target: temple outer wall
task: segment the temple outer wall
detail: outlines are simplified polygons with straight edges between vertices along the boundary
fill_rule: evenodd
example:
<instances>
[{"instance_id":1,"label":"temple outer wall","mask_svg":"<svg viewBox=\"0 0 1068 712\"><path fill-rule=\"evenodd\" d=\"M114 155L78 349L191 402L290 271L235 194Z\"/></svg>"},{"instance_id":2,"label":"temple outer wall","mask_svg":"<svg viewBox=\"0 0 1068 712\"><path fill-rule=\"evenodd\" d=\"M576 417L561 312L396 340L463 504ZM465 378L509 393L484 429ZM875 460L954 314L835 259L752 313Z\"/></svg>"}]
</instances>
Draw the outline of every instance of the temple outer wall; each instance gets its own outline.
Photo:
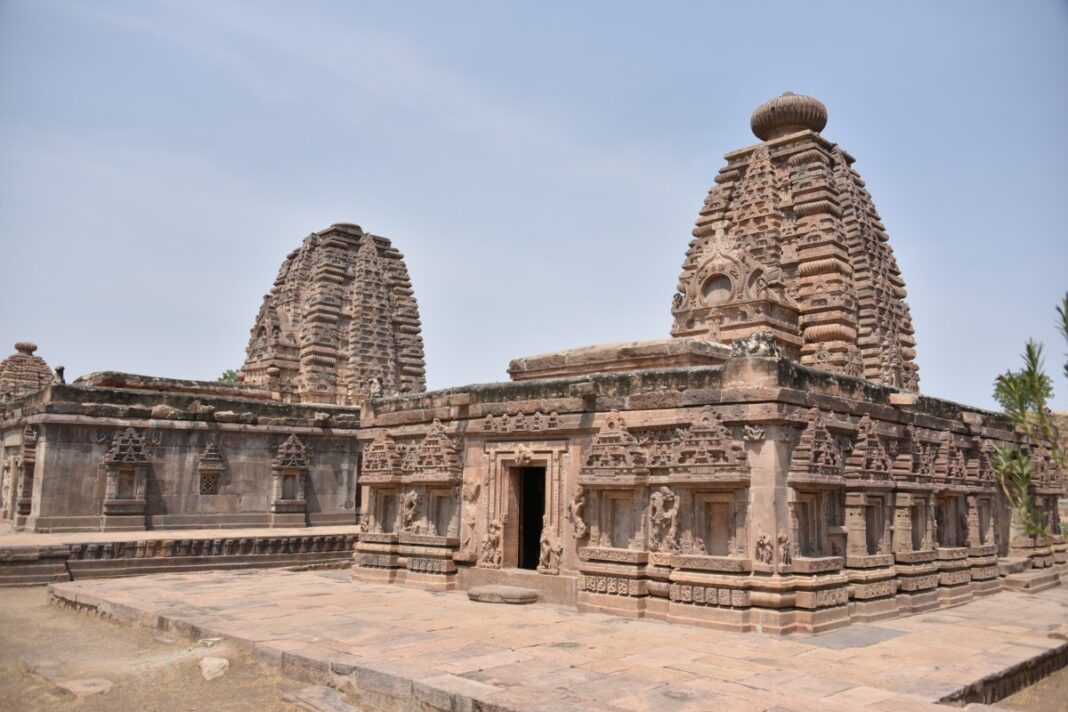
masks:
<instances>
[{"instance_id":1,"label":"temple outer wall","mask_svg":"<svg viewBox=\"0 0 1068 712\"><path fill-rule=\"evenodd\" d=\"M1001 416L798 365L784 358L739 354L721 366L658 369L487 385L369 402L363 420L365 506L353 577L443 590L493 581L540 588L546 598L572 599L554 592L570 588L579 608L635 617L653 617L743 631L813 632L957 603L1007 587L1033 589L1053 584L1068 567L1068 554L1056 520L1050 542L1014 538L988 459L993 445L1017 438ZM515 493L529 472L544 480L544 522L531 523ZM1049 469L1040 448L1024 444L1044 469L1035 486L1041 505L1056 511L1064 476ZM538 566L517 556L517 528L540 528ZM420 484L425 463L456 461L434 486Z\"/></svg>"},{"instance_id":2,"label":"temple outer wall","mask_svg":"<svg viewBox=\"0 0 1068 712\"><path fill-rule=\"evenodd\" d=\"M343 525L355 524L358 510L358 411L272 403L252 400L58 384L8 412L3 428L7 469L19 476L11 479L9 516L19 529L42 532ZM286 463L279 460L283 444L288 446ZM129 477L131 493L120 492ZM118 451L116 441L125 438Z\"/></svg>"}]
</instances>

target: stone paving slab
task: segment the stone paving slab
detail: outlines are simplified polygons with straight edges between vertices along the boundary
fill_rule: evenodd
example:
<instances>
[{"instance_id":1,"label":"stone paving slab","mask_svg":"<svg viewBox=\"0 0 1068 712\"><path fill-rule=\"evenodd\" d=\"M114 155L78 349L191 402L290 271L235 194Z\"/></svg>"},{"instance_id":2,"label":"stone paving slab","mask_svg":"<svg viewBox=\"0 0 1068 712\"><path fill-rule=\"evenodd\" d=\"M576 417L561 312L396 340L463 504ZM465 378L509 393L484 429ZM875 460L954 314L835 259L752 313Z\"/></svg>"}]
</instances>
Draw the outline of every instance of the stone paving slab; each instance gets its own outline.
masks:
<instances>
[{"instance_id":1,"label":"stone paving slab","mask_svg":"<svg viewBox=\"0 0 1068 712\"><path fill-rule=\"evenodd\" d=\"M347 571L254 571L189 573L52 584L53 601L93 611L117 620L177 631L190 637L227 637L293 677L337 686L372 709L511 710L771 710L803 712L946 710L935 702L987 677L1068 649L1068 642L1049 635L1068 623L1068 587L1059 587L1039 593L1005 592L950 609L852 627L814 636L724 632L657 621L627 619L552 605L494 606L469 601L464 592L436 592L350 581Z\"/></svg>"}]
</instances>

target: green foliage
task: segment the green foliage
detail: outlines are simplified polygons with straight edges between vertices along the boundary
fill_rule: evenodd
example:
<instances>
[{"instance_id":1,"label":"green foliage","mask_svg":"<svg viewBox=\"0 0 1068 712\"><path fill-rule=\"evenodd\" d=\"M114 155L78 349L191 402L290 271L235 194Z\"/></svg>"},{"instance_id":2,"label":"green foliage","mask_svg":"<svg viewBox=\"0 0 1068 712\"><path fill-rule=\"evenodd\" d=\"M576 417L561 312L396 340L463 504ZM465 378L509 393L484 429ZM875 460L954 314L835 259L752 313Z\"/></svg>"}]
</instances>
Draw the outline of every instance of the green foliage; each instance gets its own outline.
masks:
<instances>
[{"instance_id":1,"label":"green foliage","mask_svg":"<svg viewBox=\"0 0 1068 712\"><path fill-rule=\"evenodd\" d=\"M1015 444L996 447L993 459L993 467L1000 485L1009 503L1013 517L1020 528L1033 538L1047 535L1045 524L1035 508L1031 485L1032 481L1032 467L1031 458L1020 450Z\"/></svg>"},{"instance_id":2,"label":"green foliage","mask_svg":"<svg viewBox=\"0 0 1068 712\"><path fill-rule=\"evenodd\" d=\"M1064 338L1068 342L1068 293L1066 293L1061 304L1057 308L1058 318L1057 327ZM1068 379L1068 354L1066 354L1066 361L1064 365L1064 375Z\"/></svg>"},{"instance_id":3,"label":"green foliage","mask_svg":"<svg viewBox=\"0 0 1068 712\"><path fill-rule=\"evenodd\" d=\"M1063 467L1065 463L1065 454L1059 446L1059 433L1047 403L1053 396L1053 381L1043 371L1042 345L1029 339L1023 355L1023 367L1018 371L1008 371L995 380L994 397L1019 432L1035 443L1043 443L1050 447L1055 461ZM1049 536L1046 524L1035 510L1032 482L1033 466L1030 455L1025 454L1016 443L996 447L993 463L994 473L1007 499L1015 521L1032 538ZM1068 341L1068 293L1057 308L1059 329ZM1063 369L1068 377L1068 362Z\"/></svg>"},{"instance_id":4,"label":"green foliage","mask_svg":"<svg viewBox=\"0 0 1068 712\"><path fill-rule=\"evenodd\" d=\"M227 369L217 378L217 382L230 385L238 383L238 371L234 369Z\"/></svg>"},{"instance_id":5,"label":"green foliage","mask_svg":"<svg viewBox=\"0 0 1068 712\"><path fill-rule=\"evenodd\" d=\"M1042 345L1029 340L1026 345L1023 357L1024 367L1018 371L1009 371L998 377L995 383L994 397L1012 422L1027 435L1036 440L1046 440L1055 434L1055 427L1050 417L1047 402L1053 395L1052 380L1043 372Z\"/></svg>"}]
</instances>

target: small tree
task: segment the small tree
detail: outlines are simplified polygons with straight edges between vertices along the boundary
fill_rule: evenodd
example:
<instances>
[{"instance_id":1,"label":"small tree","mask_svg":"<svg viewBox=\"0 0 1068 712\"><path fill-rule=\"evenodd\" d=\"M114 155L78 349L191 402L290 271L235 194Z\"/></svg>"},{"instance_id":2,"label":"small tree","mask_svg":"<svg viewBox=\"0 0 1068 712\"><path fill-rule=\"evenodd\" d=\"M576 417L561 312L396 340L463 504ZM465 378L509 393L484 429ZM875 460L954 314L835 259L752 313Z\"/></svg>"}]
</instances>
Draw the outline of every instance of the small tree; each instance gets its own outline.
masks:
<instances>
[{"instance_id":1,"label":"small tree","mask_svg":"<svg viewBox=\"0 0 1068 712\"><path fill-rule=\"evenodd\" d=\"M232 385L238 383L238 371L234 369L226 369L216 380L220 383Z\"/></svg>"},{"instance_id":2,"label":"small tree","mask_svg":"<svg viewBox=\"0 0 1068 712\"><path fill-rule=\"evenodd\" d=\"M1048 406L1048 401L1053 395L1053 381L1043 372L1042 345L1029 339L1023 355L1024 366L1018 371L1009 371L999 376L995 382L994 396L1016 429L1033 443L1048 445L1058 466L1065 466L1065 454L1061 451L1058 429ZM994 473L1007 499L1016 525L1032 538L1049 537L1047 523L1035 507L1033 491L1033 461L1015 442L996 447L993 462ZM1058 328L1068 341L1068 293L1058 308ZM1064 371L1068 377L1068 362Z\"/></svg>"}]
</instances>

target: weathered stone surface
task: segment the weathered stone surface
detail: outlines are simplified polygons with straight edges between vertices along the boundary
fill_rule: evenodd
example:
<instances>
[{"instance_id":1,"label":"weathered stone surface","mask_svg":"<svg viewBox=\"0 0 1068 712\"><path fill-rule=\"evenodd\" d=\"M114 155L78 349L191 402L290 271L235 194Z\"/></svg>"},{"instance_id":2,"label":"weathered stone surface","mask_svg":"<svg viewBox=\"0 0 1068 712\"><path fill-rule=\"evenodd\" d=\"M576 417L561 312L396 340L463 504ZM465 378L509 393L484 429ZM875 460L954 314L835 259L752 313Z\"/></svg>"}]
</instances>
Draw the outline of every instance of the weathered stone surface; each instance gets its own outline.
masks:
<instances>
[{"instance_id":1,"label":"weathered stone surface","mask_svg":"<svg viewBox=\"0 0 1068 712\"><path fill-rule=\"evenodd\" d=\"M467 592L470 600L478 602L490 603L523 604L535 603L538 599L538 591L531 589L506 585L487 585L472 588Z\"/></svg>"}]
</instances>

